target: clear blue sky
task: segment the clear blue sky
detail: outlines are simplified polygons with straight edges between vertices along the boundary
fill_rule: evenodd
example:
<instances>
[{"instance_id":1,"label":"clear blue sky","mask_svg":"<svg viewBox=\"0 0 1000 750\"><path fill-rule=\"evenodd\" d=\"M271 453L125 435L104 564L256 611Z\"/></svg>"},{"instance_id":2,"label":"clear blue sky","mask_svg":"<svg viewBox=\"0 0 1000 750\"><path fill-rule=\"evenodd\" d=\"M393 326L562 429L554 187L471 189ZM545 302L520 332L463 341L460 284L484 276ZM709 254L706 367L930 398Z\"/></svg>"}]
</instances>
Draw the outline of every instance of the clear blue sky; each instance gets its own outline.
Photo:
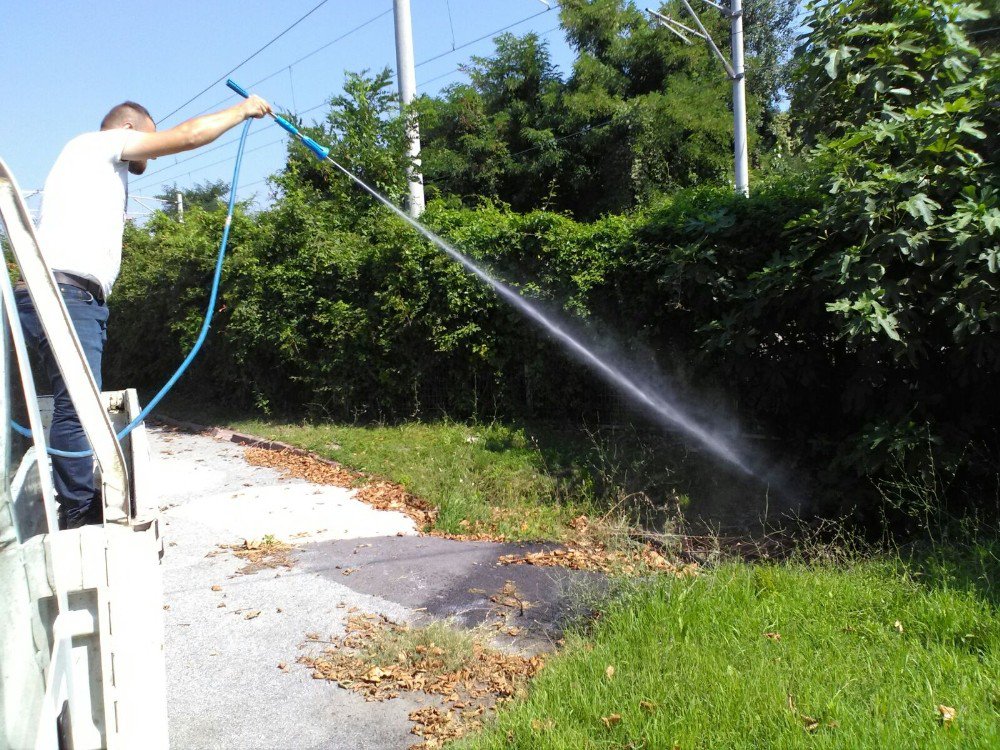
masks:
<instances>
[{"instance_id":1,"label":"clear blue sky","mask_svg":"<svg viewBox=\"0 0 1000 750\"><path fill-rule=\"evenodd\" d=\"M168 2L76 2L7 2L3 13L4 43L0 48L0 103L0 156L9 164L24 191L41 188L49 168L65 142L79 133L96 130L102 116L112 105L126 99L138 100L159 120L236 65L317 4L320 0L289 0L280 3L227 0ZM231 76L246 87L276 72L252 90L286 109L302 112L340 92L345 70L395 68L392 0L331 0ZM558 27L558 10L547 11L541 0L411 0L418 92L432 93L465 77L455 69L472 55L486 55L494 48L489 38L421 65L425 61L458 46L537 13L510 31L544 33L556 63L566 74L573 58ZM132 195L156 195L164 184L188 185L215 179L230 180L236 144L151 161L145 176L131 178ZM266 176L280 168L285 154L283 131L265 121L252 125L241 181L240 197L267 198ZM221 108L237 100L222 82L159 125L166 128L209 108ZM387 10L362 29L287 69L292 63ZM324 113L321 107L304 116L307 121ZM216 141L221 144L239 133L235 130Z\"/></svg>"}]
</instances>

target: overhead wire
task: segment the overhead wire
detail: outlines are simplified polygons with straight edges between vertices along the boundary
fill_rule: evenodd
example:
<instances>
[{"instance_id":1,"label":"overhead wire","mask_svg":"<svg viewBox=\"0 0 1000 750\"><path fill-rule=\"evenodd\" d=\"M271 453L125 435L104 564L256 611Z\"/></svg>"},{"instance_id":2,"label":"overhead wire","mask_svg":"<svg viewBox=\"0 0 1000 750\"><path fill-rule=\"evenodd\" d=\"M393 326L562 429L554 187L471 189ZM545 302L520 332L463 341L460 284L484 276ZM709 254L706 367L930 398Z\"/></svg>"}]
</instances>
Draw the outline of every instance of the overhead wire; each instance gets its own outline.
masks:
<instances>
[{"instance_id":1,"label":"overhead wire","mask_svg":"<svg viewBox=\"0 0 1000 750\"><path fill-rule=\"evenodd\" d=\"M198 166L192 169L183 170L173 176L189 175L222 164L231 162L231 159L223 159L207 164ZM245 151L245 154L249 154L285 141L286 139L283 137L278 139L270 141Z\"/></svg>"},{"instance_id":2,"label":"overhead wire","mask_svg":"<svg viewBox=\"0 0 1000 750\"><path fill-rule=\"evenodd\" d=\"M392 12L392 7L372 17L318 48L287 64L258 80L249 84L250 89L273 78L286 70L295 66L318 53L343 40ZM195 116L212 110L232 99L231 95L198 112Z\"/></svg>"},{"instance_id":3,"label":"overhead wire","mask_svg":"<svg viewBox=\"0 0 1000 750\"><path fill-rule=\"evenodd\" d=\"M450 0L445 0L451 36L452 46L453 51L456 45L456 41L452 16L452 12L450 6Z\"/></svg>"},{"instance_id":4,"label":"overhead wire","mask_svg":"<svg viewBox=\"0 0 1000 750\"><path fill-rule=\"evenodd\" d=\"M241 137L237 137L223 141L208 148L199 149L195 154L177 160L169 164L130 180L130 184L134 187L141 185L160 173L168 171L175 167L187 162L201 157L239 141ZM273 122L255 130L247 135L248 139L260 134L275 126Z\"/></svg>"},{"instance_id":5,"label":"overhead wire","mask_svg":"<svg viewBox=\"0 0 1000 750\"><path fill-rule=\"evenodd\" d=\"M517 20L492 31L456 46L453 39L452 49L444 51L416 63L415 67L423 66L509 30L561 7L559 3L543 10ZM257 81L250 84L250 89L272 78L346 38L392 12L392 7L370 18L320 47L285 65ZM261 52L324 4L323 1L249 57L172 112L167 117L172 115L199 97L209 89ZM170 171L173 166L201 157L208 153L231 143L239 139L231 139L209 149L205 149L135 180L135 184L141 184L155 175ZM301 111L291 110L298 116L309 113L329 103L328 98L318 104ZM461 66L448 72L423 81L422 86L462 70ZM188 171L187 175L214 166L224 162L214 162ZM223 104L232 97L227 97L197 114L203 114ZM255 131L250 136L256 135L274 126L274 122ZM277 142L273 141L246 152L250 153ZM560 25L539 34L541 36L557 31ZM183 175L183 171L175 174Z\"/></svg>"},{"instance_id":6,"label":"overhead wire","mask_svg":"<svg viewBox=\"0 0 1000 750\"><path fill-rule=\"evenodd\" d=\"M444 52L435 55L415 64L415 67L420 67L436 60L440 59L479 42L489 39L501 33L554 10L558 9L562 6L558 4L551 7L521 19L484 35L476 38Z\"/></svg>"},{"instance_id":7,"label":"overhead wire","mask_svg":"<svg viewBox=\"0 0 1000 750\"><path fill-rule=\"evenodd\" d=\"M174 177L192 173L229 161L222 160L199 166L193 169L185 170L173 173L173 168L187 162L240 140L239 137L222 142L210 148L199 151L198 153L180 160L174 163L130 181L131 185L136 186L156 175L161 175L160 179L168 179L172 176ZM329 100L325 98L322 102L295 113L296 117L307 114L329 104ZM262 133L277 126L273 121L269 125L264 125L248 135L248 138ZM248 154L283 141L283 137L246 151ZM163 175L164 172L172 172L168 175Z\"/></svg>"},{"instance_id":8,"label":"overhead wire","mask_svg":"<svg viewBox=\"0 0 1000 750\"><path fill-rule=\"evenodd\" d=\"M317 5L300 17L261 47L234 67L213 81L192 97L156 122L159 124L178 112L189 104L197 99L217 84L226 79L234 72L265 50L328 2L330 0L321 0Z\"/></svg>"},{"instance_id":9,"label":"overhead wire","mask_svg":"<svg viewBox=\"0 0 1000 750\"><path fill-rule=\"evenodd\" d=\"M345 32L341 35L260 79L250 84L252 88L272 78L286 70L291 71L291 68L307 59L337 43L342 41L353 34L392 12L391 7L370 18ZM134 180L134 184L140 184L156 175L169 170L174 166L191 160L200 158L209 153L239 140L238 138L233 138L206 149L202 149L188 157L175 161L172 165L167 165ZM197 116L213 110L228 101L232 97L227 97L192 116ZM248 137L252 137L275 126L273 122L252 132ZM185 106L199 97L207 88L173 111L170 115L174 114ZM303 113L316 109L326 103L324 102L320 104L303 111ZM283 34L293 27L288 27ZM296 111L293 100L293 111Z\"/></svg>"},{"instance_id":10,"label":"overhead wire","mask_svg":"<svg viewBox=\"0 0 1000 750\"><path fill-rule=\"evenodd\" d=\"M418 87L426 86L428 84L459 72L463 72L465 68L464 64L460 66L441 74L418 82ZM561 25L558 25L543 32L538 32L537 35L540 38L552 33L561 29Z\"/></svg>"}]
</instances>

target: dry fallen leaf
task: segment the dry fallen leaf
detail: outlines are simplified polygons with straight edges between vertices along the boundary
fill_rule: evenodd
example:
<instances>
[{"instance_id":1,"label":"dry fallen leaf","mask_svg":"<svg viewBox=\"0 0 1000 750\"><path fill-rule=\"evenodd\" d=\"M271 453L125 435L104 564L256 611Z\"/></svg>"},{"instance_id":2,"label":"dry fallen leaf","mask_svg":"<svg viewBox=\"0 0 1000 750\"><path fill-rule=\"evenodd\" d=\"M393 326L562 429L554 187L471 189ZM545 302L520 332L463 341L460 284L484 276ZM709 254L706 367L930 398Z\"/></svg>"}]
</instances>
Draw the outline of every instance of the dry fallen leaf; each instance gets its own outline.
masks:
<instances>
[{"instance_id":1,"label":"dry fallen leaf","mask_svg":"<svg viewBox=\"0 0 1000 750\"><path fill-rule=\"evenodd\" d=\"M643 700L639 702L639 707L643 710L649 713L653 713L657 707L657 705L655 702L647 700Z\"/></svg>"},{"instance_id":2,"label":"dry fallen leaf","mask_svg":"<svg viewBox=\"0 0 1000 750\"><path fill-rule=\"evenodd\" d=\"M244 617L247 620L253 619L257 617L261 614L261 610L253 610L246 613Z\"/></svg>"},{"instance_id":3,"label":"dry fallen leaf","mask_svg":"<svg viewBox=\"0 0 1000 750\"><path fill-rule=\"evenodd\" d=\"M944 705L938 705L937 708L942 726L949 727L955 720L957 716L957 709Z\"/></svg>"},{"instance_id":4,"label":"dry fallen leaf","mask_svg":"<svg viewBox=\"0 0 1000 750\"><path fill-rule=\"evenodd\" d=\"M357 488L355 498L379 510L393 510L403 513L415 521L418 528L431 528L438 512L425 501L411 494L401 485L381 480L376 480L362 473L349 470L337 463L312 455L304 455L291 451L276 451L248 446L244 452L245 459L252 465L269 467L282 471L285 477L300 477L317 484L324 484L347 488ZM405 536L404 532L397 532L397 536Z\"/></svg>"},{"instance_id":5,"label":"dry fallen leaf","mask_svg":"<svg viewBox=\"0 0 1000 750\"><path fill-rule=\"evenodd\" d=\"M763 637L776 641L780 641L781 637L780 633L774 632L766 632Z\"/></svg>"},{"instance_id":6,"label":"dry fallen leaf","mask_svg":"<svg viewBox=\"0 0 1000 750\"><path fill-rule=\"evenodd\" d=\"M608 665L605 670L605 674L606 678L610 680L614 677L615 673L615 667L611 665Z\"/></svg>"},{"instance_id":7,"label":"dry fallen leaf","mask_svg":"<svg viewBox=\"0 0 1000 750\"><path fill-rule=\"evenodd\" d=\"M681 578L697 575L698 567L696 563L676 564L669 561L649 544L633 551L610 550L601 544L588 541L574 541L561 548L519 555L505 555L498 558L497 565L512 565L519 564L543 567L561 567L576 570L588 570L609 573L620 572L631 574L650 571L672 575Z\"/></svg>"},{"instance_id":8,"label":"dry fallen leaf","mask_svg":"<svg viewBox=\"0 0 1000 750\"><path fill-rule=\"evenodd\" d=\"M447 651L435 642L419 642L409 647L380 656L376 662L368 651L372 640L408 632L412 627L395 623L382 616L363 613L352 607L343 636L331 636L330 645L321 652L302 656L298 661L310 667L312 678L335 681L345 688L361 694L368 701L391 700L404 692L442 697L442 707L427 707L410 713L410 718L415 724L411 731L423 740L411 748L425 750L444 747L445 743L480 727L485 714L523 690L525 684L544 664L542 656L525 657L492 649L486 643L476 641L458 668L446 666ZM542 729L554 726L554 721L541 719Z\"/></svg>"},{"instance_id":9,"label":"dry fallen leaf","mask_svg":"<svg viewBox=\"0 0 1000 750\"><path fill-rule=\"evenodd\" d=\"M896 620L894 624L894 627L899 633L903 633L903 627L902 623L898 620Z\"/></svg>"},{"instance_id":10,"label":"dry fallen leaf","mask_svg":"<svg viewBox=\"0 0 1000 750\"><path fill-rule=\"evenodd\" d=\"M286 662L280 662L276 665L278 669L284 672L287 672L289 668Z\"/></svg>"},{"instance_id":11,"label":"dry fallen leaf","mask_svg":"<svg viewBox=\"0 0 1000 750\"><path fill-rule=\"evenodd\" d=\"M621 714L613 713L608 716L602 717L601 720L607 728L611 728L621 722Z\"/></svg>"},{"instance_id":12,"label":"dry fallen leaf","mask_svg":"<svg viewBox=\"0 0 1000 750\"><path fill-rule=\"evenodd\" d=\"M218 592L222 590L222 589L221 585L216 584L211 586L211 590L214 592Z\"/></svg>"}]
</instances>

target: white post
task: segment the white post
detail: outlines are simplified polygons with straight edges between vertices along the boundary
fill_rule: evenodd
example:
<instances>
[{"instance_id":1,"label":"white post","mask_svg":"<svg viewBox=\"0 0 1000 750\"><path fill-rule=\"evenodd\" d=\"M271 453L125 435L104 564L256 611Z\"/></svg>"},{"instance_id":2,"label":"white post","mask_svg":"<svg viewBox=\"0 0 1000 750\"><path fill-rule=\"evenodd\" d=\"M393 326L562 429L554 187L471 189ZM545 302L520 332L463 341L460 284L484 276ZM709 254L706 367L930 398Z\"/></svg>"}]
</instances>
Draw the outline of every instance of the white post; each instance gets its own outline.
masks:
<instances>
[{"instance_id":1,"label":"white post","mask_svg":"<svg viewBox=\"0 0 1000 750\"><path fill-rule=\"evenodd\" d=\"M401 103L405 107L411 104L416 95L416 88L410 7L410 0L394 0L394 12L397 67L397 78ZM408 209L411 216L416 218L423 212L425 204L423 182L420 170L420 148L419 125L415 116L411 113L408 124L409 146L408 153L412 166L408 169L409 197Z\"/></svg>"},{"instance_id":2,"label":"white post","mask_svg":"<svg viewBox=\"0 0 1000 750\"><path fill-rule=\"evenodd\" d=\"M745 85L745 77L742 0L731 0L731 35L733 82L734 151L735 161L735 185L737 192L749 196L748 154Z\"/></svg>"},{"instance_id":3,"label":"white post","mask_svg":"<svg viewBox=\"0 0 1000 750\"><path fill-rule=\"evenodd\" d=\"M179 190L176 194L176 201L178 213L178 217L179 223L184 223L184 214L183 195Z\"/></svg>"}]
</instances>

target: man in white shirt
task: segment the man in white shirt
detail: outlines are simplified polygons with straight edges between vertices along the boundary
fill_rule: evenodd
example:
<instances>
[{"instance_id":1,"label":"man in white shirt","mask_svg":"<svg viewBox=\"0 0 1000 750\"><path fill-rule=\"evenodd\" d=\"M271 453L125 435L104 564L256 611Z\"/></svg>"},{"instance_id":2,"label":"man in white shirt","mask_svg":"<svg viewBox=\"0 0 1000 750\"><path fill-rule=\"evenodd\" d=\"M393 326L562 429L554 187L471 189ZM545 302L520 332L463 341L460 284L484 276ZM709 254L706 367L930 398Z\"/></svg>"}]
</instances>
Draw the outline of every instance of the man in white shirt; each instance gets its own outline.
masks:
<instances>
[{"instance_id":1,"label":"man in white shirt","mask_svg":"<svg viewBox=\"0 0 1000 750\"><path fill-rule=\"evenodd\" d=\"M150 159L202 147L250 117L259 118L271 112L270 104L254 95L227 109L192 119L159 133L147 109L129 100L109 110L98 131L77 136L65 146L45 182L38 234L41 250L54 273L99 389L102 383L101 366L108 315L106 301L120 269L128 174L143 174ZM49 445L70 452L89 450L89 446L26 289L17 289L18 310L26 336L37 351L52 387L54 408ZM60 505L60 527L71 528L102 521L103 510L96 498L92 458L52 457L55 488Z\"/></svg>"}]
</instances>

